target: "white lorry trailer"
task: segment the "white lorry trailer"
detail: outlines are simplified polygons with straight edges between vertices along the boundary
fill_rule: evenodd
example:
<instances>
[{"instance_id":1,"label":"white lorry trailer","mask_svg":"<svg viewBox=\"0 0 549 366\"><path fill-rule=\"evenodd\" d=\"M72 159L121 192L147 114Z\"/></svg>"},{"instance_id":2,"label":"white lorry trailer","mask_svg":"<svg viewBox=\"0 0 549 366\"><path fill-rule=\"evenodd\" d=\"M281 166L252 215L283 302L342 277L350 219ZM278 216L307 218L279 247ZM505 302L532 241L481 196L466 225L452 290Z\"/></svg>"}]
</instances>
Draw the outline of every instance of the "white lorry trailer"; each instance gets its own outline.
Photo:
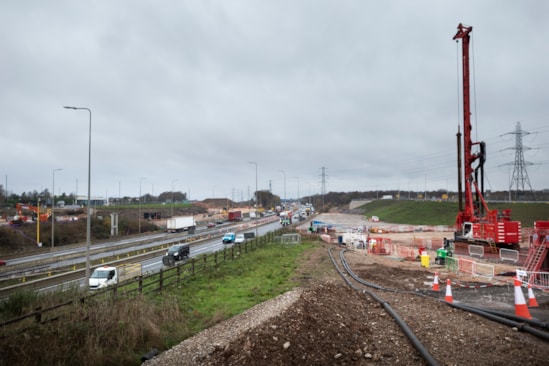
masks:
<instances>
[{"instance_id":1,"label":"white lorry trailer","mask_svg":"<svg viewBox=\"0 0 549 366\"><path fill-rule=\"evenodd\" d=\"M167 219L167 232L173 233L183 231L195 232L194 231L196 224L193 216L181 216L179 217L174 217Z\"/></svg>"},{"instance_id":2,"label":"white lorry trailer","mask_svg":"<svg viewBox=\"0 0 549 366\"><path fill-rule=\"evenodd\" d=\"M115 266L104 266L96 268L89 279L89 290L96 290L100 289L126 281L132 278L137 277L142 275L142 267L140 263L134 264L126 264Z\"/></svg>"}]
</instances>

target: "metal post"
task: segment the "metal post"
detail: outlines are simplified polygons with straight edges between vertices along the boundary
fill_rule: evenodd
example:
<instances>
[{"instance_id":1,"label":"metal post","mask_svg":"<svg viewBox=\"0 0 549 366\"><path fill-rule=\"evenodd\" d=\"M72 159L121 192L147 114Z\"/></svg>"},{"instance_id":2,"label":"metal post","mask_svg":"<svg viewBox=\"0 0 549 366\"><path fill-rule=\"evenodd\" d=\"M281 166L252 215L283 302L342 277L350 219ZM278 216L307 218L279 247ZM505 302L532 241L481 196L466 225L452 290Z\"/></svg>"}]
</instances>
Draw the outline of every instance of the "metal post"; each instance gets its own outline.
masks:
<instances>
[{"instance_id":1,"label":"metal post","mask_svg":"<svg viewBox=\"0 0 549 366\"><path fill-rule=\"evenodd\" d=\"M54 246L54 234L55 214L55 172L63 169L59 168L57 169L53 169L52 174L52 223L51 244L51 248L55 247Z\"/></svg>"},{"instance_id":2,"label":"metal post","mask_svg":"<svg viewBox=\"0 0 549 366\"><path fill-rule=\"evenodd\" d=\"M258 210L259 206L258 195L258 166L257 162L249 162L250 164L254 164L255 166L255 178L256 182L255 183L256 187L255 189L256 201L256 205L255 224L255 236L257 239L258 235Z\"/></svg>"},{"instance_id":3,"label":"metal post","mask_svg":"<svg viewBox=\"0 0 549 366\"><path fill-rule=\"evenodd\" d=\"M146 178L142 177L139 182L139 204L138 213L138 217L139 235L141 232L141 182Z\"/></svg>"},{"instance_id":4,"label":"metal post","mask_svg":"<svg viewBox=\"0 0 549 366\"><path fill-rule=\"evenodd\" d=\"M297 199L299 205L300 203L300 181L299 177L295 177L293 178L297 179Z\"/></svg>"},{"instance_id":5,"label":"metal post","mask_svg":"<svg viewBox=\"0 0 549 366\"><path fill-rule=\"evenodd\" d=\"M284 178L284 207L286 210L285 204L286 206L286 174L284 170L280 170L281 173L282 171Z\"/></svg>"},{"instance_id":6,"label":"metal post","mask_svg":"<svg viewBox=\"0 0 549 366\"><path fill-rule=\"evenodd\" d=\"M36 239L38 248L39 247L41 247L40 236L40 197L38 197L37 202L37 239Z\"/></svg>"},{"instance_id":7,"label":"metal post","mask_svg":"<svg viewBox=\"0 0 549 366\"><path fill-rule=\"evenodd\" d=\"M173 213L174 199L174 184L177 180L178 179L173 179L171 183L171 217L173 217Z\"/></svg>"},{"instance_id":8,"label":"metal post","mask_svg":"<svg viewBox=\"0 0 549 366\"><path fill-rule=\"evenodd\" d=\"M91 109L83 107L75 107L65 106L64 108L68 109L79 110L87 110L89 113L89 135L88 158L88 181L87 216L86 239L86 286L90 276L90 257L91 235L91 135L92 117L92 113Z\"/></svg>"}]
</instances>

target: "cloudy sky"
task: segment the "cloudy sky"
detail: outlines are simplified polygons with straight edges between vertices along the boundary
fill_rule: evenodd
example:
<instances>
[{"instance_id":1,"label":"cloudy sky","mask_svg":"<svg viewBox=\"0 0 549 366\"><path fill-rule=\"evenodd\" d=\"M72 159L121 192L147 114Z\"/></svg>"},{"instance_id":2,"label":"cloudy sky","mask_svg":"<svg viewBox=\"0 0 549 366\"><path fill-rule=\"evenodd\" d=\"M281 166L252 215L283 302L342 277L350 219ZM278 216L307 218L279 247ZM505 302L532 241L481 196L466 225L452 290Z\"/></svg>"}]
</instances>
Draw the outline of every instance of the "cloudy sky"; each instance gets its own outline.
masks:
<instances>
[{"instance_id":1,"label":"cloudy sky","mask_svg":"<svg viewBox=\"0 0 549 366\"><path fill-rule=\"evenodd\" d=\"M14 193L51 190L55 174L55 193L87 193L89 111L63 109L63 105L82 107L92 110L91 192L93 196L134 196L174 190L189 193L191 199L218 198L249 199L255 190L257 163L258 187L287 198L320 193L324 178L326 191L415 190L457 189L456 131L462 123L460 45L452 40L459 22L473 26L471 51L473 122L473 140L487 142L486 188L507 191L514 163L517 121L528 134L523 136L524 157L533 189L549 188L549 35L549 2L529 0L458 1L276 0L180 0L4 1L0 7L0 183Z\"/></svg>"}]
</instances>

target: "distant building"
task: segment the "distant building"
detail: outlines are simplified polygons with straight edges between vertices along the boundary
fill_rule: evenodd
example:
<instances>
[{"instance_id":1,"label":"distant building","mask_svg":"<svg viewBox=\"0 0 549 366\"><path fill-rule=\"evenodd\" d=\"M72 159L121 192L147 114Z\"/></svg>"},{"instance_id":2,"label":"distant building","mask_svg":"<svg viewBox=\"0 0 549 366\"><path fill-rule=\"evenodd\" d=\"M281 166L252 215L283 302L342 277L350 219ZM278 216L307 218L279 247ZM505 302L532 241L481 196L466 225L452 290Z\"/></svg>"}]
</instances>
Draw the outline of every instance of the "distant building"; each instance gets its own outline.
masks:
<instances>
[{"instance_id":1,"label":"distant building","mask_svg":"<svg viewBox=\"0 0 549 366\"><path fill-rule=\"evenodd\" d=\"M90 197L90 202L91 206L104 206L106 203L106 199L101 197L92 197L94 196ZM76 205L83 207L87 206L88 197L86 196L82 196L78 195L76 199Z\"/></svg>"}]
</instances>

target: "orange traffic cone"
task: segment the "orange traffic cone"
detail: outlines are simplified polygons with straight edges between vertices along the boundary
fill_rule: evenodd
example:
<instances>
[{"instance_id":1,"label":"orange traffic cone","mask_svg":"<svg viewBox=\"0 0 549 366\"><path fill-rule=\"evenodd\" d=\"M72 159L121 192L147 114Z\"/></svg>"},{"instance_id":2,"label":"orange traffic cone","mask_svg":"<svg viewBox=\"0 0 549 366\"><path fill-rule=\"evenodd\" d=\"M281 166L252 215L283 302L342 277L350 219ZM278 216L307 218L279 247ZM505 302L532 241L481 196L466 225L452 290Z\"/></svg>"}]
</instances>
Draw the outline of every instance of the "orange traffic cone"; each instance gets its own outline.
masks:
<instances>
[{"instance_id":1,"label":"orange traffic cone","mask_svg":"<svg viewBox=\"0 0 549 366\"><path fill-rule=\"evenodd\" d=\"M431 290L434 291L440 291L439 284L439 277L437 272L435 272L434 277L434 281Z\"/></svg>"},{"instance_id":2,"label":"orange traffic cone","mask_svg":"<svg viewBox=\"0 0 549 366\"><path fill-rule=\"evenodd\" d=\"M515 315L532 320L532 316L531 316L525 301L525 299L521 289L521 281L515 276L514 282L515 304Z\"/></svg>"},{"instance_id":3,"label":"orange traffic cone","mask_svg":"<svg viewBox=\"0 0 549 366\"><path fill-rule=\"evenodd\" d=\"M537 307L539 306L535 297L534 294L533 290L530 284L528 284L528 298L529 302L528 306L531 307Z\"/></svg>"},{"instance_id":4,"label":"orange traffic cone","mask_svg":"<svg viewBox=\"0 0 549 366\"><path fill-rule=\"evenodd\" d=\"M449 279L447 279L446 289L445 300L447 302L452 303L453 301L452 293L451 288L451 280Z\"/></svg>"}]
</instances>

